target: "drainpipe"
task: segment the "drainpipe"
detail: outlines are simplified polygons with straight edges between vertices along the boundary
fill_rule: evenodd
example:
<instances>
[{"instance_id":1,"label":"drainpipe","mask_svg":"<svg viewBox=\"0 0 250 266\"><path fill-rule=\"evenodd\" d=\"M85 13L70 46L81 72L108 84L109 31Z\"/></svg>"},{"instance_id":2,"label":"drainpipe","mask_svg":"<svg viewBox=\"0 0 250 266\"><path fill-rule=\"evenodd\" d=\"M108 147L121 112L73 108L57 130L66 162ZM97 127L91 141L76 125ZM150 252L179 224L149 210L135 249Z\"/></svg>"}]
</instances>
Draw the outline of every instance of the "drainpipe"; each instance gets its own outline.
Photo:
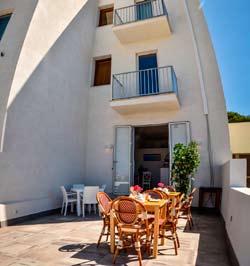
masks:
<instances>
[{"instance_id":1,"label":"drainpipe","mask_svg":"<svg viewBox=\"0 0 250 266\"><path fill-rule=\"evenodd\" d=\"M203 110L205 117L207 129L207 135L208 137L207 146L209 158L210 178L210 187L214 187L214 179L213 158L213 152L211 142L211 136L209 120L209 110L207 97L206 88L204 80L204 75L201 61L200 52L198 47L197 40L194 29L189 9L187 2L187 0L184 0L184 6L189 26L191 33L193 43L196 62L197 65L200 84L200 87L203 104Z\"/></svg>"},{"instance_id":2,"label":"drainpipe","mask_svg":"<svg viewBox=\"0 0 250 266\"><path fill-rule=\"evenodd\" d=\"M7 115L7 111L5 111L3 125L1 137L0 146L0 152L1 154L4 150L4 146L5 134L6 129Z\"/></svg>"}]
</instances>

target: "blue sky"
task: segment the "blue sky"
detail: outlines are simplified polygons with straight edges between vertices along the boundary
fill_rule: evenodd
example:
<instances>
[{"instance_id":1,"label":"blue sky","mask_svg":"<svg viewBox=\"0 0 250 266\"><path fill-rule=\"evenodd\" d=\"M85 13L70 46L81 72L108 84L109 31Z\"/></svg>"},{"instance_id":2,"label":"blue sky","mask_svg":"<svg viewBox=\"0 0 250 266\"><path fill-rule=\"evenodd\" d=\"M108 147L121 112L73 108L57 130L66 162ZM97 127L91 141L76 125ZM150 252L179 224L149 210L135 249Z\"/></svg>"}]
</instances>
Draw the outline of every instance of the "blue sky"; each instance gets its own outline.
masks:
<instances>
[{"instance_id":1,"label":"blue sky","mask_svg":"<svg viewBox=\"0 0 250 266\"><path fill-rule=\"evenodd\" d=\"M227 107L228 111L236 111L241 113L250 115L250 12L250 0L201 0L201 5L204 11L213 43L217 59L219 66L224 89Z\"/></svg>"}]
</instances>

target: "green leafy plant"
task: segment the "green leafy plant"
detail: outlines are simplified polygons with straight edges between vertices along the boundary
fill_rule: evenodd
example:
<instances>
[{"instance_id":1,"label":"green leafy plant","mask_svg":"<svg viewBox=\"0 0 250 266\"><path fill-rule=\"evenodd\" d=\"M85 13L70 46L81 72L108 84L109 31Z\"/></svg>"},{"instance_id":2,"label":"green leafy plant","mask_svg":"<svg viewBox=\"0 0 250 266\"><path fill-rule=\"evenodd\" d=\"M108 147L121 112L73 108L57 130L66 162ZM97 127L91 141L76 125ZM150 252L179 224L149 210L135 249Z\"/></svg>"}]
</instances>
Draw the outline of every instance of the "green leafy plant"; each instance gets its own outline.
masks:
<instances>
[{"instance_id":1,"label":"green leafy plant","mask_svg":"<svg viewBox=\"0 0 250 266\"><path fill-rule=\"evenodd\" d=\"M172 170L171 175L172 173L172 179L176 188L176 190L187 195L190 190L191 186L191 179L195 179L193 177L197 170L200 164L200 156L197 143L193 141L194 142L190 142L188 145L180 144L176 144L173 151L173 157Z\"/></svg>"},{"instance_id":2,"label":"green leafy plant","mask_svg":"<svg viewBox=\"0 0 250 266\"><path fill-rule=\"evenodd\" d=\"M229 123L233 123L246 122L250 122L250 116L248 115L242 115L236 112L228 112L228 119Z\"/></svg>"}]
</instances>

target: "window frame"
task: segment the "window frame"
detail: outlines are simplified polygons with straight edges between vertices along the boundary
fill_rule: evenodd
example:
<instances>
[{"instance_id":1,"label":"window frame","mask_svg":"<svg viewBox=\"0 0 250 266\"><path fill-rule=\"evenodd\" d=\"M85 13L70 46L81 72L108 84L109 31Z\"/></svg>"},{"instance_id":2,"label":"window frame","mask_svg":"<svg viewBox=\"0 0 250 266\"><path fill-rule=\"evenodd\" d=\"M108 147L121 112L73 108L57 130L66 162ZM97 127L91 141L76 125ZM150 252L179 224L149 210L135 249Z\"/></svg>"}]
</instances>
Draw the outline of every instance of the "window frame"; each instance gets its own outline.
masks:
<instances>
[{"instance_id":1,"label":"window frame","mask_svg":"<svg viewBox=\"0 0 250 266\"><path fill-rule=\"evenodd\" d=\"M110 56L104 56L102 57L94 58L93 67L93 74L92 85L93 87L102 86L106 86L111 85L112 79L112 57ZM109 61L110 63L110 70L109 81L106 83L98 83L97 80L97 75L96 77L97 71L97 67L98 63L105 62L105 61Z\"/></svg>"},{"instance_id":2,"label":"window frame","mask_svg":"<svg viewBox=\"0 0 250 266\"><path fill-rule=\"evenodd\" d=\"M114 6L107 6L99 8L99 14L98 23L98 27L108 26L109 25L113 25L114 11ZM102 17L101 13L104 12L105 12L105 14L109 12L112 11L113 14L112 19L112 23L103 24L101 23L102 19Z\"/></svg>"},{"instance_id":3,"label":"window frame","mask_svg":"<svg viewBox=\"0 0 250 266\"><path fill-rule=\"evenodd\" d=\"M9 19L5 28L3 32L2 37L0 34L0 42L1 42L3 38L7 28L10 22L11 18L13 14L14 13L10 11L8 12L0 13L0 20L6 17L9 17Z\"/></svg>"}]
</instances>

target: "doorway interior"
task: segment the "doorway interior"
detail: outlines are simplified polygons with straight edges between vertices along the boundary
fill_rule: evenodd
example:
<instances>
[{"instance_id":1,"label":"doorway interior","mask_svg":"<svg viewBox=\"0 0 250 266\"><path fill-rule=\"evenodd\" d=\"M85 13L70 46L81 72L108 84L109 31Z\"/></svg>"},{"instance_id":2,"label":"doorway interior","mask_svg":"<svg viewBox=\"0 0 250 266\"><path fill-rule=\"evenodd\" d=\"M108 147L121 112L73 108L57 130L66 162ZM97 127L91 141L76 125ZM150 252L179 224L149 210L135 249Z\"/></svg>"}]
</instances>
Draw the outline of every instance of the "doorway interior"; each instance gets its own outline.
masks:
<instances>
[{"instance_id":1,"label":"doorway interior","mask_svg":"<svg viewBox=\"0 0 250 266\"><path fill-rule=\"evenodd\" d=\"M137 184L143 187L144 189L156 187L159 182L167 184L169 183L169 132L168 125L166 124L164 125L151 126L139 127L135 127L134 138L134 184ZM144 184L144 180L143 176L150 174L150 184Z\"/></svg>"},{"instance_id":2,"label":"doorway interior","mask_svg":"<svg viewBox=\"0 0 250 266\"><path fill-rule=\"evenodd\" d=\"M113 193L116 195L128 195L130 186L133 185L138 184L143 186L142 181L143 172L150 172L152 178L147 188L152 188L160 181L165 184L169 184L169 175L172 158L173 148L178 143L188 144L191 140L190 127L190 122L183 122L172 122L163 125L147 126L115 126L115 140L113 158Z\"/></svg>"}]
</instances>

